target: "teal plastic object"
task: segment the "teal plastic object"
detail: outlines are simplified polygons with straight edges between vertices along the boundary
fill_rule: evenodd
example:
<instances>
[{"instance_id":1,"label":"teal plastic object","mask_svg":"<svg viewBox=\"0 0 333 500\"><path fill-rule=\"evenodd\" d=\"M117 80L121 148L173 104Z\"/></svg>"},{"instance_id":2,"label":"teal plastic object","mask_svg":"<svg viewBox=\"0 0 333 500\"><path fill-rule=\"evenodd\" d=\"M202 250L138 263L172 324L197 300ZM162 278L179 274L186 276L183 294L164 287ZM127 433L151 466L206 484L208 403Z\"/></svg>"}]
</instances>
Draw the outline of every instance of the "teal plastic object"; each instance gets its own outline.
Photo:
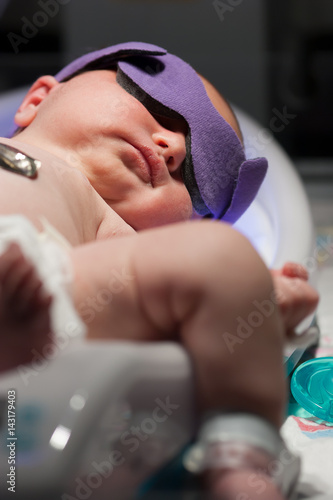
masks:
<instances>
[{"instance_id":1,"label":"teal plastic object","mask_svg":"<svg viewBox=\"0 0 333 500\"><path fill-rule=\"evenodd\" d=\"M296 369L291 380L291 391L296 401L306 410L313 415L329 422L333 422L333 357L325 357L321 358L316 358L305 362Z\"/></svg>"}]
</instances>

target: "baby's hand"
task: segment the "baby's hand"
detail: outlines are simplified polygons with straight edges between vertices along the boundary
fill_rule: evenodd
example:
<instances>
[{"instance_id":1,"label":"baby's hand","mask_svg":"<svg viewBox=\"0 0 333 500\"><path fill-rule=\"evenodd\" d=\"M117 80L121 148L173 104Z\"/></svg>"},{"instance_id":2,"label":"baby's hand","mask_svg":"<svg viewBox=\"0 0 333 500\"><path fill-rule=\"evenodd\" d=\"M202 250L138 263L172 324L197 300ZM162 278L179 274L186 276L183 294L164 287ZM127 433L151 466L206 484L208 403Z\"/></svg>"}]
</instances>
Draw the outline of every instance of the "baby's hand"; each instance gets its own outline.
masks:
<instances>
[{"instance_id":1,"label":"baby's hand","mask_svg":"<svg viewBox=\"0 0 333 500\"><path fill-rule=\"evenodd\" d=\"M308 282L308 274L306 270L302 265L294 263L286 263L281 270L271 270L274 284L277 302L279 306L287 335L292 336L294 330L298 324L315 310L318 304L319 296L317 292Z\"/></svg>"}]
</instances>

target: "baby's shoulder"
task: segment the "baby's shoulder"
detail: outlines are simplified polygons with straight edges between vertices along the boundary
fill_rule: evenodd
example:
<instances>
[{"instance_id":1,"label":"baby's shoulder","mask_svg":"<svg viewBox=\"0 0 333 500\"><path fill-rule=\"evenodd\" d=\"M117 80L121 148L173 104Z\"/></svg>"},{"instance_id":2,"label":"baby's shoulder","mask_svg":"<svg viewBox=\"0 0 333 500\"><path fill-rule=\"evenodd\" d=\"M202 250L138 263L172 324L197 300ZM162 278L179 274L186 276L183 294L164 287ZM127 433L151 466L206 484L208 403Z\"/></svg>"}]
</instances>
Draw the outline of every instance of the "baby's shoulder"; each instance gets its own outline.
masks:
<instances>
[{"instance_id":1,"label":"baby's shoulder","mask_svg":"<svg viewBox=\"0 0 333 500\"><path fill-rule=\"evenodd\" d=\"M15 140L5 139L0 139L0 143L17 151L18 156L28 162L35 161L39 167L36 174L31 179L21 175L15 175L15 172L7 173L0 169L0 176L3 172L2 187L9 192L15 187L15 192L20 198L20 209L30 214L30 218L34 218L37 214L41 214L52 224L73 244L78 244L95 239L100 219L99 201L94 190L86 177L71 161L71 157L61 158L44 149ZM6 211L18 211L17 198L13 200L6 197Z\"/></svg>"},{"instance_id":2,"label":"baby's shoulder","mask_svg":"<svg viewBox=\"0 0 333 500\"><path fill-rule=\"evenodd\" d=\"M36 181L38 178L38 184L52 186L63 191L70 190L72 197L84 190L86 195L86 190L90 191L90 185L88 180L84 174L80 171L79 167L69 153L67 158L61 158L55 154L45 149L32 144L24 143L15 139L6 139L0 138L0 143L13 149L13 150L26 156L26 162L33 162L37 163L39 167L37 172Z\"/></svg>"}]
</instances>

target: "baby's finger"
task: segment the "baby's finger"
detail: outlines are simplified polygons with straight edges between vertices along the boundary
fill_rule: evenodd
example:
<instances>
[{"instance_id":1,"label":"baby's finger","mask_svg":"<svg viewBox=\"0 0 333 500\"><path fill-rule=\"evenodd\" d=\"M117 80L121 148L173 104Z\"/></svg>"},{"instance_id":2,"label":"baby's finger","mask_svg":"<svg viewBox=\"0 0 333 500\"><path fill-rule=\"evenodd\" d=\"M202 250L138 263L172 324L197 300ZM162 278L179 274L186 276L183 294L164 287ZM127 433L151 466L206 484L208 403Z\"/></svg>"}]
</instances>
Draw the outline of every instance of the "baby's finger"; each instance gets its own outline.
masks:
<instances>
[{"instance_id":1,"label":"baby's finger","mask_svg":"<svg viewBox=\"0 0 333 500\"><path fill-rule=\"evenodd\" d=\"M309 277L308 272L305 267L298 263L290 262L288 262L283 266L282 271L282 275L285 276L292 278L299 278L303 280L307 281Z\"/></svg>"},{"instance_id":2,"label":"baby's finger","mask_svg":"<svg viewBox=\"0 0 333 500\"><path fill-rule=\"evenodd\" d=\"M280 308L287 332L295 328L301 321L314 312L318 304L319 298L318 292L305 281L299 278L294 278L290 280L285 277L283 278L289 282L279 282L282 285L279 303Z\"/></svg>"}]
</instances>

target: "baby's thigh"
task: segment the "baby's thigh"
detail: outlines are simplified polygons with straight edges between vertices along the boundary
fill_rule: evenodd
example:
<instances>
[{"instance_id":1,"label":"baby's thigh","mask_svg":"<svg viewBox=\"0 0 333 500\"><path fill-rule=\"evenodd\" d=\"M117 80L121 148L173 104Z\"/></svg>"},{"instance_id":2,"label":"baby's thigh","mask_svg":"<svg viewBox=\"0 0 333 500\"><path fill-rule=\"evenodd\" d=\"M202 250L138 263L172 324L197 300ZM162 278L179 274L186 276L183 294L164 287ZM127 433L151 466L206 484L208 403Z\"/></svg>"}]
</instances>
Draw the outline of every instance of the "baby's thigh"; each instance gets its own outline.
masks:
<instances>
[{"instance_id":1,"label":"baby's thigh","mask_svg":"<svg viewBox=\"0 0 333 500\"><path fill-rule=\"evenodd\" d=\"M198 300L204 296L209 300L216 301L227 304L239 295L239 288L246 282L250 283L249 272L256 276L258 283L267 270L258 255L247 240L230 226L221 223L200 221L173 225L141 232L136 235L96 242L75 248L72 253L75 276L73 294L77 310L87 325L91 336L97 337L146 338L170 339L179 325Z\"/></svg>"},{"instance_id":2,"label":"baby's thigh","mask_svg":"<svg viewBox=\"0 0 333 500\"><path fill-rule=\"evenodd\" d=\"M234 299L239 301L240 290L247 286L253 289L253 285L259 288L263 287L266 292L272 287L272 281L267 268L258 254L247 239L241 234L230 226L219 222L200 221L175 225L148 231L139 235L133 259L135 274L141 293L141 300L152 313L162 310L172 319L172 314L187 304L191 306L193 300L204 295L210 300L221 300L221 304L227 304ZM168 309L162 308L163 304L167 305ZM168 318L164 318L166 325Z\"/></svg>"},{"instance_id":3,"label":"baby's thigh","mask_svg":"<svg viewBox=\"0 0 333 500\"><path fill-rule=\"evenodd\" d=\"M98 242L73 249L73 263L75 272L74 299L78 311L88 327L88 337L134 340L177 340L182 343L192 358L195 367L200 403L203 408L213 408L227 403L232 407L239 405L239 400L247 411L257 411L260 406L263 416L276 423L279 419L283 402L284 382L282 362L282 331L278 311L272 306L269 315L261 315L259 323L249 332L244 332L244 322L252 318L257 304L266 304L273 291L273 283L268 269L246 238L230 227L221 223L201 221L174 225L142 232L137 235Z\"/></svg>"},{"instance_id":4,"label":"baby's thigh","mask_svg":"<svg viewBox=\"0 0 333 500\"><path fill-rule=\"evenodd\" d=\"M218 222L201 222L193 224L181 224L141 235L133 259L133 266L140 294L141 309L160 336L171 334L183 344L193 359L202 408L213 408L228 403L239 408L239 400L247 411L258 411L259 405L264 417L276 422L280 419L284 395L284 379L282 363L282 325L277 308L271 298L273 294L273 284L268 268L246 238L231 227ZM258 315L258 307L269 306L268 313Z\"/></svg>"},{"instance_id":5,"label":"baby's thigh","mask_svg":"<svg viewBox=\"0 0 333 500\"><path fill-rule=\"evenodd\" d=\"M140 315L136 291L136 280L132 268L132 255L135 245L136 235L127 237L121 237L108 240L98 241L73 248L71 254L74 278L71 289L73 299L76 309L88 328L87 338L128 339L143 339L144 335L138 333L135 323Z\"/></svg>"}]
</instances>

